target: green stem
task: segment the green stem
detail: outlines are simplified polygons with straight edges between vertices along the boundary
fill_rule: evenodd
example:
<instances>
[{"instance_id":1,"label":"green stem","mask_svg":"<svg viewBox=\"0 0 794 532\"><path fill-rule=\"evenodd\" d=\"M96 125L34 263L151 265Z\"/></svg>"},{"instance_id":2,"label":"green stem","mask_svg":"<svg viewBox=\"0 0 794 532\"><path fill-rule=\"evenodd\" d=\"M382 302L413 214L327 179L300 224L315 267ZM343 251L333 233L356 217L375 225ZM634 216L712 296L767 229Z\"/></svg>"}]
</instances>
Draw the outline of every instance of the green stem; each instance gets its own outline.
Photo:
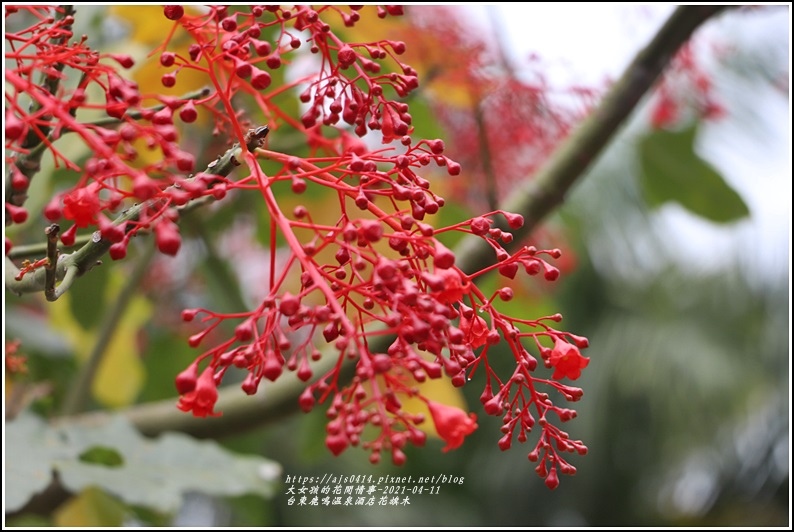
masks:
<instances>
[{"instance_id":1,"label":"green stem","mask_svg":"<svg viewBox=\"0 0 794 532\"><path fill-rule=\"evenodd\" d=\"M11 259L17 259L41 256L48 254L48 243L46 242L23 245L15 245L9 252L7 257ZM75 238L75 243L71 246L67 246L66 249L80 247L91 241L91 235L80 235Z\"/></svg>"}]
</instances>

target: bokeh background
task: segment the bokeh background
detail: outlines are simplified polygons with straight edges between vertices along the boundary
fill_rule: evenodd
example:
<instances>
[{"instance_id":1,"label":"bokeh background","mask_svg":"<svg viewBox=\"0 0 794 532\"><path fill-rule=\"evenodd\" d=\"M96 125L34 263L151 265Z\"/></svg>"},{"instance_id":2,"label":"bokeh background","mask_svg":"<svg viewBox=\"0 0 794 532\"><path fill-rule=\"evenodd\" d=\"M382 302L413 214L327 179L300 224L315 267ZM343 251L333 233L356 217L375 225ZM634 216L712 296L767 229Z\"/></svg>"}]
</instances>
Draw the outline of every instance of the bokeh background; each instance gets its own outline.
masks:
<instances>
[{"instance_id":1,"label":"bokeh background","mask_svg":"<svg viewBox=\"0 0 794 532\"><path fill-rule=\"evenodd\" d=\"M478 416L479 430L454 452L441 453L442 442L431 438L423 449L409 448L406 466L370 465L366 454L355 448L334 459L325 447L324 412L288 412L279 420L262 424L253 418L246 433L217 438L233 452L261 455L280 463L285 475L463 476L462 485L443 485L438 495L414 496L409 507L288 507L285 484L269 500L252 495L229 499L207 496L198 485L175 515L156 516L139 509L124 509L122 524L169 524L181 526L783 526L790 523L790 316L791 198L790 5L731 10L707 23L691 45L692 62L674 67L665 82L675 101L676 116L660 120L661 93L646 98L608 150L577 184L563 205L533 236L533 242L563 249L562 277L552 285L533 279L515 282L520 308L533 317L561 311L566 329L588 337L590 364L578 383L586 392L566 430L589 446L589 455L572 459L579 472L550 493L527 460L528 444L501 453L496 445L500 422L481 413L477 386L462 388L463 399ZM411 6L405 19L390 19L349 30L356 39L395 37L417 52L407 60L425 81L411 101L417 136L446 138L450 155L464 163L464 173L455 179L435 176L434 187L451 201L438 217L440 223L463 219L510 195L516 185L537 170L671 12L671 7L614 6L592 10L582 5L562 10L540 5L475 8ZM255 284L258 247L244 244L258 225L254 206L241 196L230 210L215 209L205 220L194 220L180 259L154 258L118 340L135 351L106 372L114 390L97 391L94 406L110 408L172 397L172 379L196 354L186 346L177 313L197 300L233 305L234 299L212 283L215 260L244 287ZM22 338L32 381L50 381L55 393L33 404L40 413L53 413L78 366L80 345L89 344L97 312L96 297L109 297L128 264L99 270L95 284L81 283L65 305L47 306L37 301L6 301L5 338ZM673 199L652 206L644 189L643 145L656 132L695 128L697 133L690 153L672 153L672 159L696 160L712 168L747 206L748 215L725 214L717 203L698 210L687 199L703 194L696 177L679 185ZM80 23L97 43L145 55L162 35L143 8L84 8ZM18 523L74 524L74 512L52 517L17 516ZM136 381L126 397L118 398L116 371ZM59 183L57 175L30 198L41 203ZM146 72L136 73L144 86Z\"/></svg>"}]
</instances>

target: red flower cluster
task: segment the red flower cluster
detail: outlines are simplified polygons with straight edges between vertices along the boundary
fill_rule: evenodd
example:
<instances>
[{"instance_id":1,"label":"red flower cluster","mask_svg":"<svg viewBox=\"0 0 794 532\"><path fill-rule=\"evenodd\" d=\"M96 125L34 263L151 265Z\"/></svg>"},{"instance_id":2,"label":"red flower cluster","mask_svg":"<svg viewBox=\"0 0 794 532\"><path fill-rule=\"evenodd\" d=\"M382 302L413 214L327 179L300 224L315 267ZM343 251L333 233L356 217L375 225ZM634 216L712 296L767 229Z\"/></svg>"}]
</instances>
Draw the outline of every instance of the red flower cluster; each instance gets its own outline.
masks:
<instances>
[{"instance_id":1,"label":"red flower cluster","mask_svg":"<svg viewBox=\"0 0 794 532\"><path fill-rule=\"evenodd\" d=\"M414 383L448 377L455 386L464 386L476 376L485 382L481 400L487 414L503 418L501 449L509 448L514 437L523 443L537 422L540 434L530 458L550 485L558 474L576 471L559 453L587 451L583 444L551 424L550 413L567 422L576 412L555 405L546 388L570 402L580 399L582 391L556 382L564 376L575 379L587 361L578 352L587 342L551 326L562 319L557 315L533 319L504 313L500 304L514 297L507 285L486 294L473 280L496 271L510 280L521 271L553 281L560 272L545 259L558 259L561 252L525 246L510 254L505 248L514 235L495 226L501 216L512 230L524 224L521 215L495 210L444 228L426 222L446 204L423 175L435 165L453 176L462 172L440 139L414 139L409 105L402 99L418 86L417 72L401 59L407 48L403 41L346 42L330 22L353 26L366 15L359 7L327 6L212 6L201 12L170 5L162 10L173 29L158 49L162 86L178 88L187 71L205 76L209 88L179 97L146 94L157 105L147 108L136 84L119 73L135 63L129 56L100 54L72 38L70 9L33 6L8 8L7 17L22 9L39 21L24 30L7 34L6 149L20 174L7 210L20 221L25 188L35 173L29 154L39 145L49 150L57 163L77 172L79 185L45 207L46 216L75 221L60 237L72 244L77 228L97 227L113 259L123 259L129 239L141 230L151 231L160 252L174 255L181 250L177 208L201 198L222 199L230 189L258 193L269 218L270 265L267 295L253 308L223 315L204 308L185 310L182 318L202 324L188 341L193 348L218 339L209 334L225 321L236 323L233 336L210 346L176 379L180 409L199 417L214 416L220 382L231 366L248 372L241 389L253 395L263 379L274 381L290 370L308 385L298 401L305 411L328 401L327 446L335 455L355 445L367 450L373 463L387 452L396 465L405 462L404 446L424 444L423 417L402 408L406 397L428 401L433 422L450 451L477 427L475 415L422 398ZM197 160L179 141L178 122L193 123L201 114L210 119L226 153L193 175ZM439 236L452 231L482 238L495 253L495 264L476 272L463 272ZM248 142L255 131L244 116L264 116L273 135L303 136L306 149L299 155L268 150ZM292 191L290 199L312 190L336 201L334 208L315 213L303 205L284 207L284 197L275 192L283 185ZM58 151L52 141L66 133L75 135L93 156L80 167ZM287 77L279 70L292 62L300 48L318 61L313 75ZM500 344L516 362L510 375L499 375L490 361ZM133 165L141 145L161 151L162 159L148 165ZM238 167L236 182L211 172L222 160ZM62 86L54 65L79 73L77 86ZM316 376L310 363L326 356L338 357L331 370ZM115 212L134 203L144 205L135 218L111 221ZM556 369L550 380L537 376L534 352ZM83 109L104 109L106 118L90 124L79 120ZM307 106L299 117L282 99L290 93ZM384 145L374 150L358 138L377 131ZM401 15L401 6L376 9L378 17ZM353 380L341 378L345 363L353 365ZM183 37L191 42L185 53L177 47ZM32 107L23 104L23 94L34 99ZM553 139L566 131L562 123ZM51 80L42 91L41 78ZM555 341L554 352L543 345ZM98 90L104 100L91 99ZM320 350L332 345L332 355Z\"/></svg>"},{"instance_id":2,"label":"red flower cluster","mask_svg":"<svg viewBox=\"0 0 794 532\"><path fill-rule=\"evenodd\" d=\"M6 375L11 376L17 374L23 374L27 373L27 358L23 355L17 354L21 343L20 339L5 343L5 365Z\"/></svg>"},{"instance_id":3,"label":"red flower cluster","mask_svg":"<svg viewBox=\"0 0 794 532\"><path fill-rule=\"evenodd\" d=\"M693 43L688 43L681 48L661 81L651 108L650 122L654 128L667 128L674 127L689 114L693 114L703 119L714 120L721 118L725 113L724 107L715 94L713 83L707 71L699 61L693 49Z\"/></svg>"}]
</instances>

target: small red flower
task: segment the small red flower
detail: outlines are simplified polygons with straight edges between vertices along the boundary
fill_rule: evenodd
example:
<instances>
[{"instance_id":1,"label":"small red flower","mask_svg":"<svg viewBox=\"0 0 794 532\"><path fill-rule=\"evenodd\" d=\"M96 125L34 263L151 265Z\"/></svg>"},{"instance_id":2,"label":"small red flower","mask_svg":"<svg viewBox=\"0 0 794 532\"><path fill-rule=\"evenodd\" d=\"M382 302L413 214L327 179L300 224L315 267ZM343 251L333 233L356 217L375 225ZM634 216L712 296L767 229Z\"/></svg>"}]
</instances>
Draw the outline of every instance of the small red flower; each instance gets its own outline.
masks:
<instances>
[{"instance_id":1,"label":"small red flower","mask_svg":"<svg viewBox=\"0 0 794 532\"><path fill-rule=\"evenodd\" d=\"M465 336L465 340L473 350L486 343L489 331L486 321L479 316L474 316L470 319L462 316L460 320L460 328Z\"/></svg>"},{"instance_id":2,"label":"small red flower","mask_svg":"<svg viewBox=\"0 0 794 532\"><path fill-rule=\"evenodd\" d=\"M15 341L5 343L5 359L6 375L19 374L27 373L27 367L26 365L27 357L17 354L18 349L21 344L21 340L13 340Z\"/></svg>"},{"instance_id":3,"label":"small red flower","mask_svg":"<svg viewBox=\"0 0 794 532\"><path fill-rule=\"evenodd\" d=\"M64 202L63 215L68 220L74 220L76 227L86 227L97 223L97 215L100 210L100 205L97 188L96 186L90 185L89 186L77 189L64 197Z\"/></svg>"},{"instance_id":4,"label":"small red flower","mask_svg":"<svg viewBox=\"0 0 794 532\"><path fill-rule=\"evenodd\" d=\"M668 94L663 93L660 98L656 103L651 116L651 122L654 128L663 128L671 125L678 119L679 113L678 105Z\"/></svg>"},{"instance_id":5,"label":"small red flower","mask_svg":"<svg viewBox=\"0 0 794 532\"><path fill-rule=\"evenodd\" d=\"M555 339L555 345L549 358L550 365L555 368L552 378L558 380L566 377L572 380L579 378L581 374L581 370L588 366L590 359L582 356L578 348L573 344L559 338Z\"/></svg>"},{"instance_id":6,"label":"small red flower","mask_svg":"<svg viewBox=\"0 0 794 532\"><path fill-rule=\"evenodd\" d=\"M437 298L441 303L455 303L459 301L463 298L464 294L469 292L470 287L468 281L462 277L460 273L454 269L438 270L436 274L443 279L443 290L438 293Z\"/></svg>"},{"instance_id":7,"label":"small red flower","mask_svg":"<svg viewBox=\"0 0 794 532\"><path fill-rule=\"evenodd\" d=\"M447 444L442 450L444 452L455 449L461 446L465 437L477 429L476 418L476 414L472 413L468 414L461 409L431 401L427 401L430 412L438 434Z\"/></svg>"},{"instance_id":8,"label":"small red flower","mask_svg":"<svg viewBox=\"0 0 794 532\"><path fill-rule=\"evenodd\" d=\"M219 416L220 413L213 412L214 406L218 398L218 393L216 384L213 375L214 371L212 367L207 367L199 377L196 383L195 389L181 396L177 405L180 410L187 412L191 411L195 417Z\"/></svg>"}]
</instances>

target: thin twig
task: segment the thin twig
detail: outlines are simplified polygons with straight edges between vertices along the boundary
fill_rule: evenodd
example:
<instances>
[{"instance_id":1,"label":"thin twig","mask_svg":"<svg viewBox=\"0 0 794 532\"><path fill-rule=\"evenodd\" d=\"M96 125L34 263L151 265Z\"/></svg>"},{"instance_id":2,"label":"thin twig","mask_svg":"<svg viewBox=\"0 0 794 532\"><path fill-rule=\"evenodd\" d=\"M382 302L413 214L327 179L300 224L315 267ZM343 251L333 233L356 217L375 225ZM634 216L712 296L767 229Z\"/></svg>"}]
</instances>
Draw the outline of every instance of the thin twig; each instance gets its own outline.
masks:
<instances>
[{"instance_id":1,"label":"thin twig","mask_svg":"<svg viewBox=\"0 0 794 532\"><path fill-rule=\"evenodd\" d=\"M52 223L45 231L47 238L47 257L48 261L45 267L45 297L50 301L55 301L55 296L56 270L58 259L58 235L60 228L58 224Z\"/></svg>"},{"instance_id":2,"label":"thin twig","mask_svg":"<svg viewBox=\"0 0 794 532\"><path fill-rule=\"evenodd\" d=\"M69 280L82 275L91 270L111 246L112 242L101 237L100 233L96 231L89 242L74 252L63 257L56 265L56 279L63 279L70 272ZM15 278L19 271L11 262L12 267L6 268L5 285L8 290L17 295L40 292L45 289L45 273L39 270L18 280ZM243 149L237 144L208 165L204 173L221 177L227 177L239 163L238 158ZM137 220L142 213L157 207L162 199L156 198L126 209L113 223L127 227L127 223ZM264 126L249 131L245 140L249 151L253 151L262 144L269 130ZM69 286L64 281L56 292L56 297L64 292ZM164 192L179 186L173 185ZM6 265L11 261L6 260Z\"/></svg>"},{"instance_id":3,"label":"thin twig","mask_svg":"<svg viewBox=\"0 0 794 532\"><path fill-rule=\"evenodd\" d=\"M484 176L484 194L487 204L487 211L495 211L498 207L498 198L499 198L497 177L494 171L486 119L484 113L484 100L479 100L473 103L473 110L477 128L480 162Z\"/></svg>"},{"instance_id":4,"label":"thin twig","mask_svg":"<svg viewBox=\"0 0 794 532\"><path fill-rule=\"evenodd\" d=\"M17 259L39 256L46 254L48 249L48 242L37 243L22 245L16 245L11 249L7 255L8 258ZM92 239L91 235L81 235L76 237L74 243L69 246L62 246L62 249L72 249L80 247L88 243Z\"/></svg>"},{"instance_id":5,"label":"thin twig","mask_svg":"<svg viewBox=\"0 0 794 532\"><path fill-rule=\"evenodd\" d=\"M99 119L89 122L84 122L82 125L96 127L101 126L118 125L124 122L125 119L137 120L148 114L162 110L167 106L163 104L158 105L146 108L139 111L133 110L128 110L121 118L109 117ZM179 96L179 100L195 100L209 96L212 91L208 86L201 89ZM68 128L63 128L62 132L71 132L72 130Z\"/></svg>"}]
</instances>

